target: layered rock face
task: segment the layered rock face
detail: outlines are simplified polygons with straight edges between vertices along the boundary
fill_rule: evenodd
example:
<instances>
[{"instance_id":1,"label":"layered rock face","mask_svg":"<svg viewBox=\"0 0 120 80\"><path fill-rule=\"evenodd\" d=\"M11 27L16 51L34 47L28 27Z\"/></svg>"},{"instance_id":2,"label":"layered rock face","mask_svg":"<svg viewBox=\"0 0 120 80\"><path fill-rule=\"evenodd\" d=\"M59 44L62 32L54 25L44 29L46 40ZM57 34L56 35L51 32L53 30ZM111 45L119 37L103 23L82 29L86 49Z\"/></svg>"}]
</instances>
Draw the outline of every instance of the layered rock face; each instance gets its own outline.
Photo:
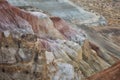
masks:
<instances>
[{"instance_id":1,"label":"layered rock face","mask_svg":"<svg viewBox=\"0 0 120 80\"><path fill-rule=\"evenodd\" d=\"M72 25L77 23L82 24L88 25L90 26L105 25L107 24L106 20L103 16L94 14L94 13L89 12L85 10L81 7L79 7L72 3L71 1L67 0L33 0L35 1L31 0L19 0L21 1L15 0L6 0L9 1L12 5L20 7L23 7L21 8L31 6L42 10L50 15L55 16L57 16L67 21L68 22L72 23ZM48 6L45 6L46 5Z\"/></svg>"},{"instance_id":2,"label":"layered rock face","mask_svg":"<svg viewBox=\"0 0 120 80\"><path fill-rule=\"evenodd\" d=\"M70 0L73 2L81 7L81 6L86 9L86 10L91 12L94 13L98 14L99 16L99 14L104 16L105 17L107 21L107 25L102 27L101 26L97 26L97 27L92 26L93 28L93 30L97 31L99 33L103 36L105 37L103 38L107 38L109 41L109 42L113 43L112 42L116 44L114 45L120 46L120 41L119 43L120 39L120 34L119 36L120 30L120 26L119 28L120 24L120 18L119 20L120 14L119 15L120 11L120 8L119 10L120 6L120 1L118 0L102 0L98 1L92 0Z\"/></svg>"},{"instance_id":3,"label":"layered rock face","mask_svg":"<svg viewBox=\"0 0 120 80\"><path fill-rule=\"evenodd\" d=\"M86 80L119 80L120 78L120 62L118 62L118 63L107 69L101 72L96 74Z\"/></svg>"},{"instance_id":4,"label":"layered rock face","mask_svg":"<svg viewBox=\"0 0 120 80\"><path fill-rule=\"evenodd\" d=\"M102 55L101 51L98 46L97 46L88 40L86 38L86 34L81 30L77 30L73 28L67 23L62 19L58 17L49 17L45 14L40 12L28 12L20 9L16 7L12 6L6 1L2 0L1 2L0 0L0 79L3 80L84 80L94 74L109 67L117 61L119 60L113 57L115 56L108 55L110 54ZM107 62L106 58L113 62Z\"/></svg>"}]
</instances>

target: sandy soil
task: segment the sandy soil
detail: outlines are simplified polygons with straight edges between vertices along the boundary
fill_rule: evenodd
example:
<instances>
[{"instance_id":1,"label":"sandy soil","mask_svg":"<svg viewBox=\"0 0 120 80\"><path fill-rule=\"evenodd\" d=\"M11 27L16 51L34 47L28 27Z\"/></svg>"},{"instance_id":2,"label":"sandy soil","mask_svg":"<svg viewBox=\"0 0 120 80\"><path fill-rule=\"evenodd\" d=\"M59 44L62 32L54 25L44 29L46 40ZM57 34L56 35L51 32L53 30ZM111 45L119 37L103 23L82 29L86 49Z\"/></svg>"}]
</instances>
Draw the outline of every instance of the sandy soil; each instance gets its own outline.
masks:
<instances>
[{"instance_id":1,"label":"sandy soil","mask_svg":"<svg viewBox=\"0 0 120 80\"><path fill-rule=\"evenodd\" d=\"M104 16L108 21L108 25L113 27L117 27L120 26L120 0L70 0L72 1L76 4L83 7L87 10L93 12L98 13Z\"/></svg>"}]
</instances>

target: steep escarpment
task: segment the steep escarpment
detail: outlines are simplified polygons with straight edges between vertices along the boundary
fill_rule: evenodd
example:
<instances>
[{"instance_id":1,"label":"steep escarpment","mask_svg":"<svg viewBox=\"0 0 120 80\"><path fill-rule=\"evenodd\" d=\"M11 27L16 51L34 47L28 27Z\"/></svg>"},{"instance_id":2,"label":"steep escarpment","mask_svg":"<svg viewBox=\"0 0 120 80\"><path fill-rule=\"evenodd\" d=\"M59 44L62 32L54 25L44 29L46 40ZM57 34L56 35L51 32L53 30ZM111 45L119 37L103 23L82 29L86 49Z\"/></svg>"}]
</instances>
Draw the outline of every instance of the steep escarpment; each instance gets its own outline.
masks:
<instances>
[{"instance_id":1,"label":"steep escarpment","mask_svg":"<svg viewBox=\"0 0 120 80\"><path fill-rule=\"evenodd\" d=\"M0 0L0 75L1 73L0 78L2 80L60 80L58 79L65 80L84 80L94 74L109 67L113 64L119 60L113 57L115 56L108 55L110 54L102 55L102 57L100 53L101 51L99 47L91 42L86 38L86 33L83 31L79 29L79 30L72 28L72 26L67 23L62 19L58 17L49 17L45 14L40 12L29 12L10 5L7 1L2 0L1 2ZM109 62L105 59L111 60Z\"/></svg>"}]
</instances>

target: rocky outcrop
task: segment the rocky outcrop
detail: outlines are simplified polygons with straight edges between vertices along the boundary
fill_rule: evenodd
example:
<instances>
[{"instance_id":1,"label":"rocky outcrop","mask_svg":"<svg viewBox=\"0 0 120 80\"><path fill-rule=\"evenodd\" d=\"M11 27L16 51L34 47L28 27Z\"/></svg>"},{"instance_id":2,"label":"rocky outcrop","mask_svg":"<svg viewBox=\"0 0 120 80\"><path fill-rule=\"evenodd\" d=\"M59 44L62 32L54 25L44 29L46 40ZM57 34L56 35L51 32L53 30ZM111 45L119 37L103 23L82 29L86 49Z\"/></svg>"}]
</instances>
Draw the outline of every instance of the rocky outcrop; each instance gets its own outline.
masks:
<instances>
[{"instance_id":1,"label":"rocky outcrop","mask_svg":"<svg viewBox=\"0 0 120 80\"><path fill-rule=\"evenodd\" d=\"M110 41L114 43L118 46L120 46L120 28L118 27L104 27L98 28L94 27L94 31L95 30L101 34L105 37L109 39Z\"/></svg>"},{"instance_id":2,"label":"rocky outcrop","mask_svg":"<svg viewBox=\"0 0 120 80\"><path fill-rule=\"evenodd\" d=\"M111 67L103 71L92 76L87 79L88 80L119 80L120 78L119 74L120 76L120 62L119 62L117 63Z\"/></svg>"},{"instance_id":3,"label":"rocky outcrop","mask_svg":"<svg viewBox=\"0 0 120 80\"><path fill-rule=\"evenodd\" d=\"M9 80L61 80L83 80L88 77L98 72L111 66L112 62L111 64L105 60L106 55L105 57L103 54L104 58L101 57L98 52L100 51L99 47L94 44L88 40L86 38L86 34L81 29L77 30L73 28L62 19L58 17L49 17L45 14L40 12L29 12L10 5L7 1L2 0L1 2L0 0L0 75L0 79ZM115 62L114 58L109 56L109 60L113 60L113 62Z\"/></svg>"},{"instance_id":4,"label":"rocky outcrop","mask_svg":"<svg viewBox=\"0 0 120 80\"><path fill-rule=\"evenodd\" d=\"M51 19L46 15L42 13L38 12L27 12L19 9L10 5L5 1L1 1L0 4L0 33L1 31L0 40L0 75L1 73L0 79L9 80L13 79L18 80L33 80L37 79L47 80L51 79L56 80L61 78L62 79L68 79L70 80L78 77L82 78L76 73L74 71L74 67L72 64L76 63L73 61L81 60L82 58L81 46L80 46L79 42L82 43L85 38L84 33L80 33L80 32L73 29L66 24L62 19L58 18L53 18ZM61 21L57 21L58 27L54 25L56 22L51 21L57 19ZM63 31L64 27L68 32L66 35L65 31L61 32L60 27ZM76 38L71 39L71 35L79 35L75 37ZM78 73L82 75L80 72ZM72 33L70 34L68 34L68 33ZM76 77L75 77L75 73L76 75Z\"/></svg>"},{"instance_id":5,"label":"rocky outcrop","mask_svg":"<svg viewBox=\"0 0 120 80\"><path fill-rule=\"evenodd\" d=\"M22 7L24 6L25 7L31 6L42 10L47 13L53 16L57 16L62 18L63 19L64 19L69 22L73 24L79 23L80 24L85 24L90 26L105 25L107 24L106 19L103 17L87 11L85 10L81 7L79 7L74 4L69 0L48 0L50 1L44 0L33 0L35 1L29 0L25 0L27 1L22 0L18 1L19 0L6 0L9 2L13 5L15 6ZM46 5L48 6L45 6Z\"/></svg>"}]
</instances>

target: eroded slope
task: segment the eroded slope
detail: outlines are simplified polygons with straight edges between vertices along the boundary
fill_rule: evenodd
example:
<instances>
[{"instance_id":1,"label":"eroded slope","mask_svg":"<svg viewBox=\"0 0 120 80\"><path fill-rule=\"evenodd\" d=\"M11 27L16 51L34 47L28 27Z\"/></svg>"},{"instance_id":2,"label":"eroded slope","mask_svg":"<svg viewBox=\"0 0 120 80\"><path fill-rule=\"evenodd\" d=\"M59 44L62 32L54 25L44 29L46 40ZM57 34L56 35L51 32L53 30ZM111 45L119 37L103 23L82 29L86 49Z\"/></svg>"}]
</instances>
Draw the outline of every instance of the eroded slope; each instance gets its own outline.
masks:
<instances>
[{"instance_id":1,"label":"eroded slope","mask_svg":"<svg viewBox=\"0 0 120 80\"><path fill-rule=\"evenodd\" d=\"M119 60L108 54L104 55L101 57L99 52L101 51L98 46L97 46L88 40L86 39L86 35L83 30L78 30L74 29L62 19L58 17L49 17L45 14L40 12L28 12L20 9L16 7L12 6L6 1L2 0L1 2L0 0L0 75L0 79L9 80L14 80L12 79L19 80L60 80L58 79L67 80L83 80L88 77L96 73L109 67L117 61ZM111 63L106 61L106 58L111 61L113 61Z\"/></svg>"}]
</instances>

